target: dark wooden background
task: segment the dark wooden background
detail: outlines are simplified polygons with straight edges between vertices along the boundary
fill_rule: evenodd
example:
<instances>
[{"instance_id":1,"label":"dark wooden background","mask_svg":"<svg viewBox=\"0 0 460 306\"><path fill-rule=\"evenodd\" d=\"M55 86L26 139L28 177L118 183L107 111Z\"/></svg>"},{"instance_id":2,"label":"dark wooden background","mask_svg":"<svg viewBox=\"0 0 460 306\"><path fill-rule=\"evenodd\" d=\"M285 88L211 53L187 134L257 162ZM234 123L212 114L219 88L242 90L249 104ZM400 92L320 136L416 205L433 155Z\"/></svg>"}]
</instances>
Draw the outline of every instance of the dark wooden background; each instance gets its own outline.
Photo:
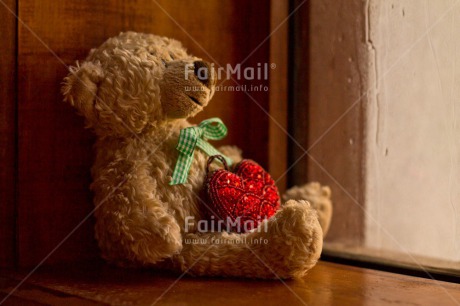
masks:
<instances>
[{"instance_id":1,"label":"dark wooden background","mask_svg":"<svg viewBox=\"0 0 460 306\"><path fill-rule=\"evenodd\" d=\"M348 84L347 78L351 75L358 75L361 63L367 63L366 52L359 53L357 48L364 39L365 20L362 14L341 14L344 6L356 12L360 12L362 3L358 1L339 0L337 6L337 0L312 0L300 7L290 20L290 43L291 41L289 90L290 98L290 126L289 131L295 140L289 142L289 166L298 161L289 173L290 184L300 184L312 180L331 186L334 206L333 218L327 241L355 245L361 244L364 240L365 173L364 136L366 118L365 109L367 101L366 86L358 77L355 84ZM303 0L291 0L291 9L303 4Z\"/></svg>"},{"instance_id":2,"label":"dark wooden background","mask_svg":"<svg viewBox=\"0 0 460 306\"><path fill-rule=\"evenodd\" d=\"M266 83L270 88L269 92L250 93L255 101L242 92L218 92L209 107L194 122L214 115L222 118L229 128L229 134L224 142L242 147L246 155L268 167L275 178L280 177L286 167L286 136L282 130L286 128L287 23L280 27L272 37L265 39L287 17L288 7L287 1L165 1L140 0L136 1L95 1L7 0L0 8L0 29L3 40L0 59L1 136L0 141L1 170L0 175L0 266L33 266L46 257L87 215L93 207L89 190L93 135L83 127L83 120L67 105L61 102L60 84L67 71L67 66L85 58L90 48L98 46L107 38L127 30L148 32L175 38L183 42L191 53L221 65L239 63L255 50L243 65L254 67L259 63L276 63L278 68ZM93 236L93 218L85 222L47 259L46 263L64 262L98 257L98 252ZM273 123L261 109L267 110L281 126ZM230 80L223 85L236 85ZM285 176L280 183L283 189Z\"/></svg>"},{"instance_id":3,"label":"dark wooden background","mask_svg":"<svg viewBox=\"0 0 460 306\"><path fill-rule=\"evenodd\" d=\"M4 8L0 7L0 32L4 41L1 49L0 60L0 266L5 266L9 267L14 265L16 256L15 242L16 212L15 202L16 184L16 109L16 48L17 44L16 37L16 21L14 16ZM4 3L15 11L15 0L6 0Z\"/></svg>"}]
</instances>

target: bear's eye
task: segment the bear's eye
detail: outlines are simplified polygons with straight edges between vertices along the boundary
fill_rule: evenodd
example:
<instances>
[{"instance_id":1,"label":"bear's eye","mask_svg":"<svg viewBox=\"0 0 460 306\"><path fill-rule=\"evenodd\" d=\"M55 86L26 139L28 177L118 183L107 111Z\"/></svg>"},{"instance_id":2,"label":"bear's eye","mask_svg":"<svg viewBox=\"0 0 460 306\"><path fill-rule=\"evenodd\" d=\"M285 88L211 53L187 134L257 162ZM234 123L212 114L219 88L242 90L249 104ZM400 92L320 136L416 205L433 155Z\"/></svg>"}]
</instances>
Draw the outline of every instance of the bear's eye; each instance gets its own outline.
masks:
<instances>
[{"instance_id":1,"label":"bear's eye","mask_svg":"<svg viewBox=\"0 0 460 306\"><path fill-rule=\"evenodd\" d=\"M172 60L176 60L175 59L174 55L170 52L169 53L170 57Z\"/></svg>"},{"instance_id":2,"label":"bear's eye","mask_svg":"<svg viewBox=\"0 0 460 306\"><path fill-rule=\"evenodd\" d=\"M161 59L161 60L163 64L164 67L165 65L165 68L167 64L165 60L163 59Z\"/></svg>"}]
</instances>

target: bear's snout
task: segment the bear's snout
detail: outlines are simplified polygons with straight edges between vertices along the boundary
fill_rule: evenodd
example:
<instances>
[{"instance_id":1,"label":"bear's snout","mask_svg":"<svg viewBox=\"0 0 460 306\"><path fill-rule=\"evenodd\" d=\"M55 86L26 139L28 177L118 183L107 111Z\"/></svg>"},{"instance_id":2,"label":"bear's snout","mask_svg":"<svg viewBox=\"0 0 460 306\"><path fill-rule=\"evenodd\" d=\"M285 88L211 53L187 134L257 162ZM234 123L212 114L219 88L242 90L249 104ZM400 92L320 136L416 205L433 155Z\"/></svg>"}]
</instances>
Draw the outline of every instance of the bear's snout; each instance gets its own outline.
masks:
<instances>
[{"instance_id":1,"label":"bear's snout","mask_svg":"<svg viewBox=\"0 0 460 306\"><path fill-rule=\"evenodd\" d=\"M164 112L168 118L178 119L191 117L204 109L214 94L217 80L216 74L212 64L200 59L189 59L172 61L165 67L163 76L160 82L161 100Z\"/></svg>"},{"instance_id":2,"label":"bear's snout","mask_svg":"<svg viewBox=\"0 0 460 306\"><path fill-rule=\"evenodd\" d=\"M216 81L214 70L211 64L208 63L200 60L201 61L195 61L194 64L194 73L198 80L205 86L209 88L210 88L211 85L215 85Z\"/></svg>"}]
</instances>

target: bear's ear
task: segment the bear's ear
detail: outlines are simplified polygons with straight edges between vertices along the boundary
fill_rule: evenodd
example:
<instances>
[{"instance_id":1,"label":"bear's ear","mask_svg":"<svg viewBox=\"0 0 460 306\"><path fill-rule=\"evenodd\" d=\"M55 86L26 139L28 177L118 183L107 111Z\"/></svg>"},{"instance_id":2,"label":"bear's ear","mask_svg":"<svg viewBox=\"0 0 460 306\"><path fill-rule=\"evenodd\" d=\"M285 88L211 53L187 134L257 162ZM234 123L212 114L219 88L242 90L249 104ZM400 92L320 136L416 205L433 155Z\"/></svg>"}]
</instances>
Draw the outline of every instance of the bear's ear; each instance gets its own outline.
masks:
<instances>
[{"instance_id":1,"label":"bear's ear","mask_svg":"<svg viewBox=\"0 0 460 306\"><path fill-rule=\"evenodd\" d=\"M91 121L96 116L95 111L95 107L97 96L98 87L104 76L103 70L99 63L85 62L80 66L77 62L77 67L71 67L69 75L64 80L63 85L61 90L64 96L64 100L73 106L84 116Z\"/></svg>"}]
</instances>

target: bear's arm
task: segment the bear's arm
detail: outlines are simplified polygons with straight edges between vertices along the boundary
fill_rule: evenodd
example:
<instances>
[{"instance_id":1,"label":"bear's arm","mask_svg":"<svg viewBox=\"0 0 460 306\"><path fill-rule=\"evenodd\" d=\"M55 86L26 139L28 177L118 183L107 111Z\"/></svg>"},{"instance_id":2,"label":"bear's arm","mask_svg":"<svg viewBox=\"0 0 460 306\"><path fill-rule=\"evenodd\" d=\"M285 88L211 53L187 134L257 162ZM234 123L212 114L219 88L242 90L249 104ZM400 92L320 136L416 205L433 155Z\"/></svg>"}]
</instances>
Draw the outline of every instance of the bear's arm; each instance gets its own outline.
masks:
<instances>
[{"instance_id":1,"label":"bear's arm","mask_svg":"<svg viewBox=\"0 0 460 306\"><path fill-rule=\"evenodd\" d=\"M94 169L92 173L96 175L92 187L95 194L96 216L96 235L104 258L116 264L123 266L153 264L178 252L182 249L182 239L179 225L176 220L166 209L155 192L157 184L149 174L146 163L141 161L130 165L122 161L110 164L102 169Z\"/></svg>"}]
</instances>

